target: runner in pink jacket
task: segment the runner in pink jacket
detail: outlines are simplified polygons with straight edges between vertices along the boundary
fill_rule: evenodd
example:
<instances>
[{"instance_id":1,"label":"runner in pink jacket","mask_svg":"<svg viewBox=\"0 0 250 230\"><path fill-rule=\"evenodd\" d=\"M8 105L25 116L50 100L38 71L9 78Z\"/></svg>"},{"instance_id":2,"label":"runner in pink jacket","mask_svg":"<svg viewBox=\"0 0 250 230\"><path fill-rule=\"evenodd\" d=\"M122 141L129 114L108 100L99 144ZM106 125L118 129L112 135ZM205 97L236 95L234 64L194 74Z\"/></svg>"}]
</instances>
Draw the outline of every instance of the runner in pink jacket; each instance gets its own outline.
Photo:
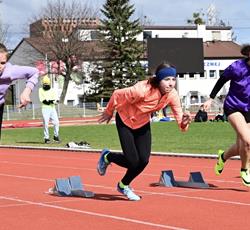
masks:
<instances>
[{"instance_id":1,"label":"runner in pink jacket","mask_svg":"<svg viewBox=\"0 0 250 230\"><path fill-rule=\"evenodd\" d=\"M148 163L151 151L151 141L150 118L152 113L161 109L167 105L170 106L180 129L186 132L191 121L191 117L189 112L183 113L181 106L180 99L175 89L176 81L176 69L169 64L164 63L158 66L156 70L156 76L152 77L148 80L141 81L131 87L115 90L112 95L106 109L102 114L98 122L109 122L113 115L114 111L116 111L116 124L119 136L123 154L112 153L108 149L104 149L101 154L97 167L98 173L101 175L105 175L107 167L111 162L127 169L126 173L117 186L118 192L122 193L130 200L140 200L140 196L134 193L134 192L129 185L144 169Z\"/></svg>"}]
</instances>

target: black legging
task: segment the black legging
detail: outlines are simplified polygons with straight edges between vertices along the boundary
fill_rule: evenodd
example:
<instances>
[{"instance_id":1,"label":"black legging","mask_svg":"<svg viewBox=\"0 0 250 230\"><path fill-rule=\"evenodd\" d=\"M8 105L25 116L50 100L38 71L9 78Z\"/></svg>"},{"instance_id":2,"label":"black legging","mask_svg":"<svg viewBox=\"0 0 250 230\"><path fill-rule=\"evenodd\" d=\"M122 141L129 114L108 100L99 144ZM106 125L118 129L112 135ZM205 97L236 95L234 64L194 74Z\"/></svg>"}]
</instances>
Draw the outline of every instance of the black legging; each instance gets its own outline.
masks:
<instances>
[{"instance_id":1,"label":"black legging","mask_svg":"<svg viewBox=\"0 0 250 230\"><path fill-rule=\"evenodd\" d=\"M0 106L0 140L1 138L1 134L2 124L3 114L4 108L4 104L3 104L1 105Z\"/></svg>"},{"instance_id":2,"label":"black legging","mask_svg":"<svg viewBox=\"0 0 250 230\"><path fill-rule=\"evenodd\" d=\"M148 163L151 151L151 135L150 122L140 128L134 130L125 125L122 121L118 113L116 113L116 124L121 145L123 152L123 154L112 153L112 152L108 154L107 158L109 162L112 162L122 167L127 168L127 172L121 180L124 185L129 185L135 177L139 175L144 169Z\"/></svg>"}]
</instances>

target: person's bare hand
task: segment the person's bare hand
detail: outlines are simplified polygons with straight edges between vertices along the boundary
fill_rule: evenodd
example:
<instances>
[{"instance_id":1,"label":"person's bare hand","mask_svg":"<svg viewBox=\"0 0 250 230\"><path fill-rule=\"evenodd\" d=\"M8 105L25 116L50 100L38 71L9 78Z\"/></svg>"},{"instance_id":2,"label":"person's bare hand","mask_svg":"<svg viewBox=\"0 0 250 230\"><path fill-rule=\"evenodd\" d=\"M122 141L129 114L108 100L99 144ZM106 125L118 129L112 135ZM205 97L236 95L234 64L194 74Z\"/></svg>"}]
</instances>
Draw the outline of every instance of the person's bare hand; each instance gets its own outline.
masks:
<instances>
[{"instance_id":1,"label":"person's bare hand","mask_svg":"<svg viewBox=\"0 0 250 230\"><path fill-rule=\"evenodd\" d=\"M192 119L191 115L189 111L185 111L187 112L184 112L182 118L182 122L183 126L186 126L190 124L192 120Z\"/></svg>"},{"instance_id":2,"label":"person's bare hand","mask_svg":"<svg viewBox=\"0 0 250 230\"><path fill-rule=\"evenodd\" d=\"M210 108L213 101L213 99L211 98L209 99L205 102L204 102L203 106L205 111L208 111Z\"/></svg>"},{"instance_id":3,"label":"person's bare hand","mask_svg":"<svg viewBox=\"0 0 250 230\"><path fill-rule=\"evenodd\" d=\"M20 99L20 103L18 107L19 108L27 107L25 106L31 102L30 96L31 92L31 89L27 87L26 87L22 93L21 92Z\"/></svg>"},{"instance_id":4,"label":"person's bare hand","mask_svg":"<svg viewBox=\"0 0 250 230\"><path fill-rule=\"evenodd\" d=\"M103 123L104 122L109 123L112 117L113 116L111 116L104 111L101 115L99 119L98 120L99 123Z\"/></svg>"}]
</instances>

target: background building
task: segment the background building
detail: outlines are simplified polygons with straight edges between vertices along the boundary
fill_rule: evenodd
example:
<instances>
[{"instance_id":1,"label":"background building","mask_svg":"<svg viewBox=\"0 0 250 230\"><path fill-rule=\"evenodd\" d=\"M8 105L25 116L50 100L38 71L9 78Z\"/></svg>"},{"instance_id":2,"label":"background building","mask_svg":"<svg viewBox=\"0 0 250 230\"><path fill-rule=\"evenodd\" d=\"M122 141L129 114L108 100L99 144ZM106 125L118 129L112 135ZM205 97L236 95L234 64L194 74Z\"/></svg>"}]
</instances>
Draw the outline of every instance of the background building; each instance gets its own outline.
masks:
<instances>
[{"instance_id":1,"label":"background building","mask_svg":"<svg viewBox=\"0 0 250 230\"><path fill-rule=\"evenodd\" d=\"M243 57L240 53L240 46L232 41L232 28L228 26L208 26L204 25L190 26L163 26L145 25L142 33L136 38L143 43L146 51L148 37L149 38L199 38L203 40L204 68L204 73L185 73L179 74L178 83L178 90L184 106L188 108L193 105L198 105L203 102L208 97L211 90L223 70L234 61ZM42 60L46 61L46 58L49 54L49 50L42 46L41 39L45 39L49 38L50 31L47 29L52 27L45 27L49 23L54 23L51 20L45 19L35 22L30 25L30 38L24 38L18 45L13 52L10 58L10 63L17 64L34 66L37 61ZM97 59L103 60L103 55L98 45L98 27L99 21L95 19L82 20L81 26L77 28L74 27L74 20L69 20L65 19L65 26L70 26L86 47L86 51L81 64L86 78L89 82L88 69L91 69L91 64L93 60L93 55ZM74 81L70 82L64 104L74 105L82 105L88 86L85 81L77 84ZM14 103L18 105L18 97L15 95L19 95L25 84L21 81L14 84ZM51 74L53 85L58 91L58 95L60 95L60 77L56 74ZM142 65L148 66L147 52L145 52L141 60ZM219 98L226 94L228 88L227 84L218 94ZM33 92L33 102L38 103L37 92ZM190 53L190 59L192 59L192 53ZM58 28L63 30L64 28Z\"/></svg>"}]
</instances>

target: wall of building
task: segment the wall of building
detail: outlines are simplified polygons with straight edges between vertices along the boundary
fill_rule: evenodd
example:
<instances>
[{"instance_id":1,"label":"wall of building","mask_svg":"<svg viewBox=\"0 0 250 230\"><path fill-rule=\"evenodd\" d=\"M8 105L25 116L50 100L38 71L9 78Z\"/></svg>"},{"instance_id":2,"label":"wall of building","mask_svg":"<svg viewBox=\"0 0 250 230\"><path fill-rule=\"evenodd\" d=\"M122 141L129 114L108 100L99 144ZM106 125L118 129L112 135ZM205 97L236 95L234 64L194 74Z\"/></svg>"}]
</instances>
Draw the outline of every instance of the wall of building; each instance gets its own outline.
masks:
<instances>
[{"instance_id":1,"label":"wall of building","mask_svg":"<svg viewBox=\"0 0 250 230\"><path fill-rule=\"evenodd\" d=\"M173 29L169 28L164 30L165 29L153 29L149 30L147 29L143 32L137 36L137 40L141 41L150 34L152 38L203 38L203 42L216 40L225 41L231 41L232 39L232 33L231 29L219 30L221 29L206 29L206 25L198 25L197 28L190 28L190 29L187 27L184 29L179 30L173 27Z\"/></svg>"},{"instance_id":2,"label":"wall of building","mask_svg":"<svg viewBox=\"0 0 250 230\"><path fill-rule=\"evenodd\" d=\"M195 75L191 75L187 74L183 76L178 78L178 90L181 98L186 107L190 107L192 105L198 105L204 102L204 100L208 98L215 84L219 78L224 69L237 59L224 60L218 59L214 59L212 60L204 60L204 75L197 74ZM220 91L217 96L225 95L227 93L229 86L229 81Z\"/></svg>"},{"instance_id":3,"label":"wall of building","mask_svg":"<svg viewBox=\"0 0 250 230\"><path fill-rule=\"evenodd\" d=\"M194 104L200 104L208 97L214 85L218 79L221 71L222 71L236 59L215 59L213 60L204 60L204 75L197 74L193 75L186 74L178 78L178 90L184 105L188 107ZM225 30L207 30L205 26L201 25L194 29L185 29L181 30L171 29L164 30L160 29L150 30L146 30L143 32L151 32L151 37L168 38L180 38L184 37L197 38L203 38L203 41L210 41L216 39L223 41L231 41L231 29ZM43 60L44 58L40 53L24 41L15 51L14 55L11 57L10 62L14 64L34 66L34 60ZM70 82L66 97L64 103L76 106L83 104L83 94L89 89L89 85L85 83L78 85L73 82ZM16 91L16 95L19 95L25 86L25 81L20 81L15 83ZM52 76L53 80L53 86L57 88L58 96L61 94L62 87L60 85L59 81L55 80L58 77ZM83 29L79 34L86 38L83 40L91 40L91 30L87 29L84 33ZM38 97L38 85L34 91L32 97L33 103L40 103ZM83 68L85 71L87 79L88 77L88 71L92 68L89 62L83 64ZM227 84L218 95L222 95L226 93L228 86ZM141 33L137 38L138 40L142 41L145 34ZM147 66L147 61L142 61L142 66ZM19 97L17 97L16 102L18 104Z\"/></svg>"}]
</instances>

